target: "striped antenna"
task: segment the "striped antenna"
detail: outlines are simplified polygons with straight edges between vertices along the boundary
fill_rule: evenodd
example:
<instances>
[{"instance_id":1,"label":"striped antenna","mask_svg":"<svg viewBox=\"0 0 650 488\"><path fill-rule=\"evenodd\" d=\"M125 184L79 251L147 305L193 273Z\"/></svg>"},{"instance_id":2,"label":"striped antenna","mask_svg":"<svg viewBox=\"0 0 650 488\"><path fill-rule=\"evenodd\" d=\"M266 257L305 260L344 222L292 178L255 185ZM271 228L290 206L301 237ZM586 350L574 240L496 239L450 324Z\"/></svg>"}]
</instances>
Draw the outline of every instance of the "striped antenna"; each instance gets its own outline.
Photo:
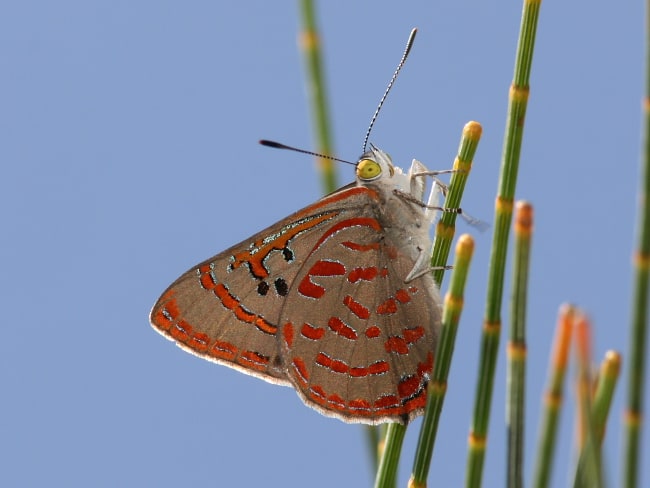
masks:
<instances>
[{"instance_id":1,"label":"striped antenna","mask_svg":"<svg viewBox=\"0 0 650 488\"><path fill-rule=\"evenodd\" d=\"M404 52L398 65L373 115L364 139L362 154L366 152L368 142L370 134L376 120L384 102L394 83L401 69L405 62L412 47L417 32L417 28L413 28L409 36Z\"/></svg>"}]
</instances>

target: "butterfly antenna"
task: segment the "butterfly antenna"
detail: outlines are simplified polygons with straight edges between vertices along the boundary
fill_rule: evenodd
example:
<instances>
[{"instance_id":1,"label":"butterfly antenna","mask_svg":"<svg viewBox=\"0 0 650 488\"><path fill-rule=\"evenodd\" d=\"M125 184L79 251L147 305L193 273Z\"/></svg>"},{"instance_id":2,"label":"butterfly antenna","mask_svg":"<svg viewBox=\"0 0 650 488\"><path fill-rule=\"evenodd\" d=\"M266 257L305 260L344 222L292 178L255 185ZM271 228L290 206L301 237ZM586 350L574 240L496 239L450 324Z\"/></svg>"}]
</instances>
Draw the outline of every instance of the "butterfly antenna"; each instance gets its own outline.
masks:
<instances>
[{"instance_id":1,"label":"butterfly antenna","mask_svg":"<svg viewBox=\"0 0 650 488\"><path fill-rule=\"evenodd\" d=\"M261 140L258 142L262 145L269 147L288 150L297 152L339 162L347 164L356 165L355 163L337 158L332 156L322 154L298 148L286 145L278 142L267 140Z\"/></svg>"},{"instance_id":2,"label":"butterfly antenna","mask_svg":"<svg viewBox=\"0 0 650 488\"><path fill-rule=\"evenodd\" d=\"M384 102L409 54L413 44L417 32L417 28L413 28L409 36L403 55L378 105L372 117L364 139L362 153L365 153L367 146L370 134L376 120Z\"/></svg>"}]
</instances>

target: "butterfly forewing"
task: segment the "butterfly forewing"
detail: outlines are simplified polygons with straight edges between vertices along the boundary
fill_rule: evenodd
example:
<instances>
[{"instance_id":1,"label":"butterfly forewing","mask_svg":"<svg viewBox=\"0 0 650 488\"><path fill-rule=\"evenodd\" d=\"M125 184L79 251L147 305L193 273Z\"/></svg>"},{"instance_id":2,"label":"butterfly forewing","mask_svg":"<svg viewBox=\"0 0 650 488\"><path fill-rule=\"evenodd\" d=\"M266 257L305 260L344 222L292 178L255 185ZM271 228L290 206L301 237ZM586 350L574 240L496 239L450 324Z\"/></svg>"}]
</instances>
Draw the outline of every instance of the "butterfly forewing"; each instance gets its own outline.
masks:
<instances>
[{"instance_id":1,"label":"butterfly forewing","mask_svg":"<svg viewBox=\"0 0 650 488\"><path fill-rule=\"evenodd\" d=\"M325 231L337 222L367 204L369 190L352 186L343 188L242 242L194 267L183 275L166 290L151 311L150 320L155 329L185 349L206 359L232 367L274 383L289 384L285 366L281 360L278 327L282 306L304 262Z\"/></svg>"}]
</instances>

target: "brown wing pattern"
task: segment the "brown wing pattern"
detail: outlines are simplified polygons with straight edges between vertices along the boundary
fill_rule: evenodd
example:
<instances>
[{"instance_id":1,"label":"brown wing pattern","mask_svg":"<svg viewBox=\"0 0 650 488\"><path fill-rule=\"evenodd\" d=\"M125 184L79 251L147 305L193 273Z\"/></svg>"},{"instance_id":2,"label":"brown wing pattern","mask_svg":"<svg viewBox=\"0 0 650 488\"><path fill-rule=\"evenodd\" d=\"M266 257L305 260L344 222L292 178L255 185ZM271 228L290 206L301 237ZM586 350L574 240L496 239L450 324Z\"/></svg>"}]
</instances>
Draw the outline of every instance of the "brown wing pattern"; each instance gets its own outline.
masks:
<instances>
[{"instance_id":1,"label":"brown wing pattern","mask_svg":"<svg viewBox=\"0 0 650 488\"><path fill-rule=\"evenodd\" d=\"M405 422L422 413L426 400L426 384L431 373L440 317L438 291L429 273L405 284L404 279L414 266L414 261L403 252L397 243L389 242L374 208L367 207L353 217L339 220L326 231L311 250L284 303L281 318L283 356L287 362L288 375L304 401L324 414L350 422L377 423L388 421Z\"/></svg>"},{"instance_id":2,"label":"brown wing pattern","mask_svg":"<svg viewBox=\"0 0 650 488\"><path fill-rule=\"evenodd\" d=\"M286 296L306 258L306 253L316 245L322 232L346 215L368 205L368 201L377 197L374 191L365 188L346 187L301 210L263 231L194 267L179 278L164 292L151 311L150 320L156 330L186 350L203 358L226 365L274 383L290 384L280 357L278 330L280 312Z\"/></svg>"},{"instance_id":3,"label":"brown wing pattern","mask_svg":"<svg viewBox=\"0 0 650 488\"><path fill-rule=\"evenodd\" d=\"M422 412L426 397L425 386L431 371L440 315L438 292L429 273L407 283L403 281L415 264L400 248L399 243L390 242L381 224L381 204L378 194L370 188L353 186L343 188L244 241L196 266L184 274L166 290L151 311L150 320L156 330L193 354L278 384L293 385L305 403L323 413L350 422L377 423L388 421L406 422Z\"/></svg>"}]
</instances>

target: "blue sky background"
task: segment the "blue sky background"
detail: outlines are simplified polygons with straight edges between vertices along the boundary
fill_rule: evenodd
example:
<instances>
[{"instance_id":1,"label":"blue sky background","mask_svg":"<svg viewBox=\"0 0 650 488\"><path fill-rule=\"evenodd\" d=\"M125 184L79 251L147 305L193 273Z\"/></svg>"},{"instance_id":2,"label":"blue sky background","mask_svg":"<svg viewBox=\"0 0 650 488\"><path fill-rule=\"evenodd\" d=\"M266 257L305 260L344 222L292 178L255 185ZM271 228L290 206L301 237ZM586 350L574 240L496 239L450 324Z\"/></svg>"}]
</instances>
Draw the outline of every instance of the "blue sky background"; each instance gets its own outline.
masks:
<instances>
[{"instance_id":1,"label":"blue sky background","mask_svg":"<svg viewBox=\"0 0 650 488\"><path fill-rule=\"evenodd\" d=\"M148 324L148 310L166 286L189 267L318 198L321 190L310 158L257 146L257 139L267 138L306 148L314 147L305 90L302 58L297 46L298 15L295 2L207 2L62 0L6 2L0 7L0 151L1 291L4 337L0 344L2 403L0 421L1 486L368 486L373 482L361 428L323 417L303 406L294 392L192 357L155 333ZM536 218L530 286L526 465L529 478L549 351L559 305L570 300L587 310L595 322L594 352L599 361L607 349L627 350L638 179L643 75L643 13L641 2L545 2L543 3L517 194L535 204ZM506 108L522 2L331 2L319 6L337 155L353 160L358 156L367 124L398 60L411 27L420 27L412 54L370 138L404 168L415 156L432 169L450 168L464 123L479 120L485 129L462 206L472 214L492 223ZM466 448L475 384L491 234L460 226L476 236L476 249L430 477L431 486L462 486ZM505 336L504 327L483 486L502 486L505 478ZM604 445L611 484L620 482L621 422L625 383L620 383ZM573 455L573 390L569 386L553 486L568 486ZM399 484L407 480L420 421L407 431ZM340 167L340 184L353 180L352 168ZM650 483L650 466L644 465L642 481ZM508 325L507 290L503 318Z\"/></svg>"}]
</instances>

